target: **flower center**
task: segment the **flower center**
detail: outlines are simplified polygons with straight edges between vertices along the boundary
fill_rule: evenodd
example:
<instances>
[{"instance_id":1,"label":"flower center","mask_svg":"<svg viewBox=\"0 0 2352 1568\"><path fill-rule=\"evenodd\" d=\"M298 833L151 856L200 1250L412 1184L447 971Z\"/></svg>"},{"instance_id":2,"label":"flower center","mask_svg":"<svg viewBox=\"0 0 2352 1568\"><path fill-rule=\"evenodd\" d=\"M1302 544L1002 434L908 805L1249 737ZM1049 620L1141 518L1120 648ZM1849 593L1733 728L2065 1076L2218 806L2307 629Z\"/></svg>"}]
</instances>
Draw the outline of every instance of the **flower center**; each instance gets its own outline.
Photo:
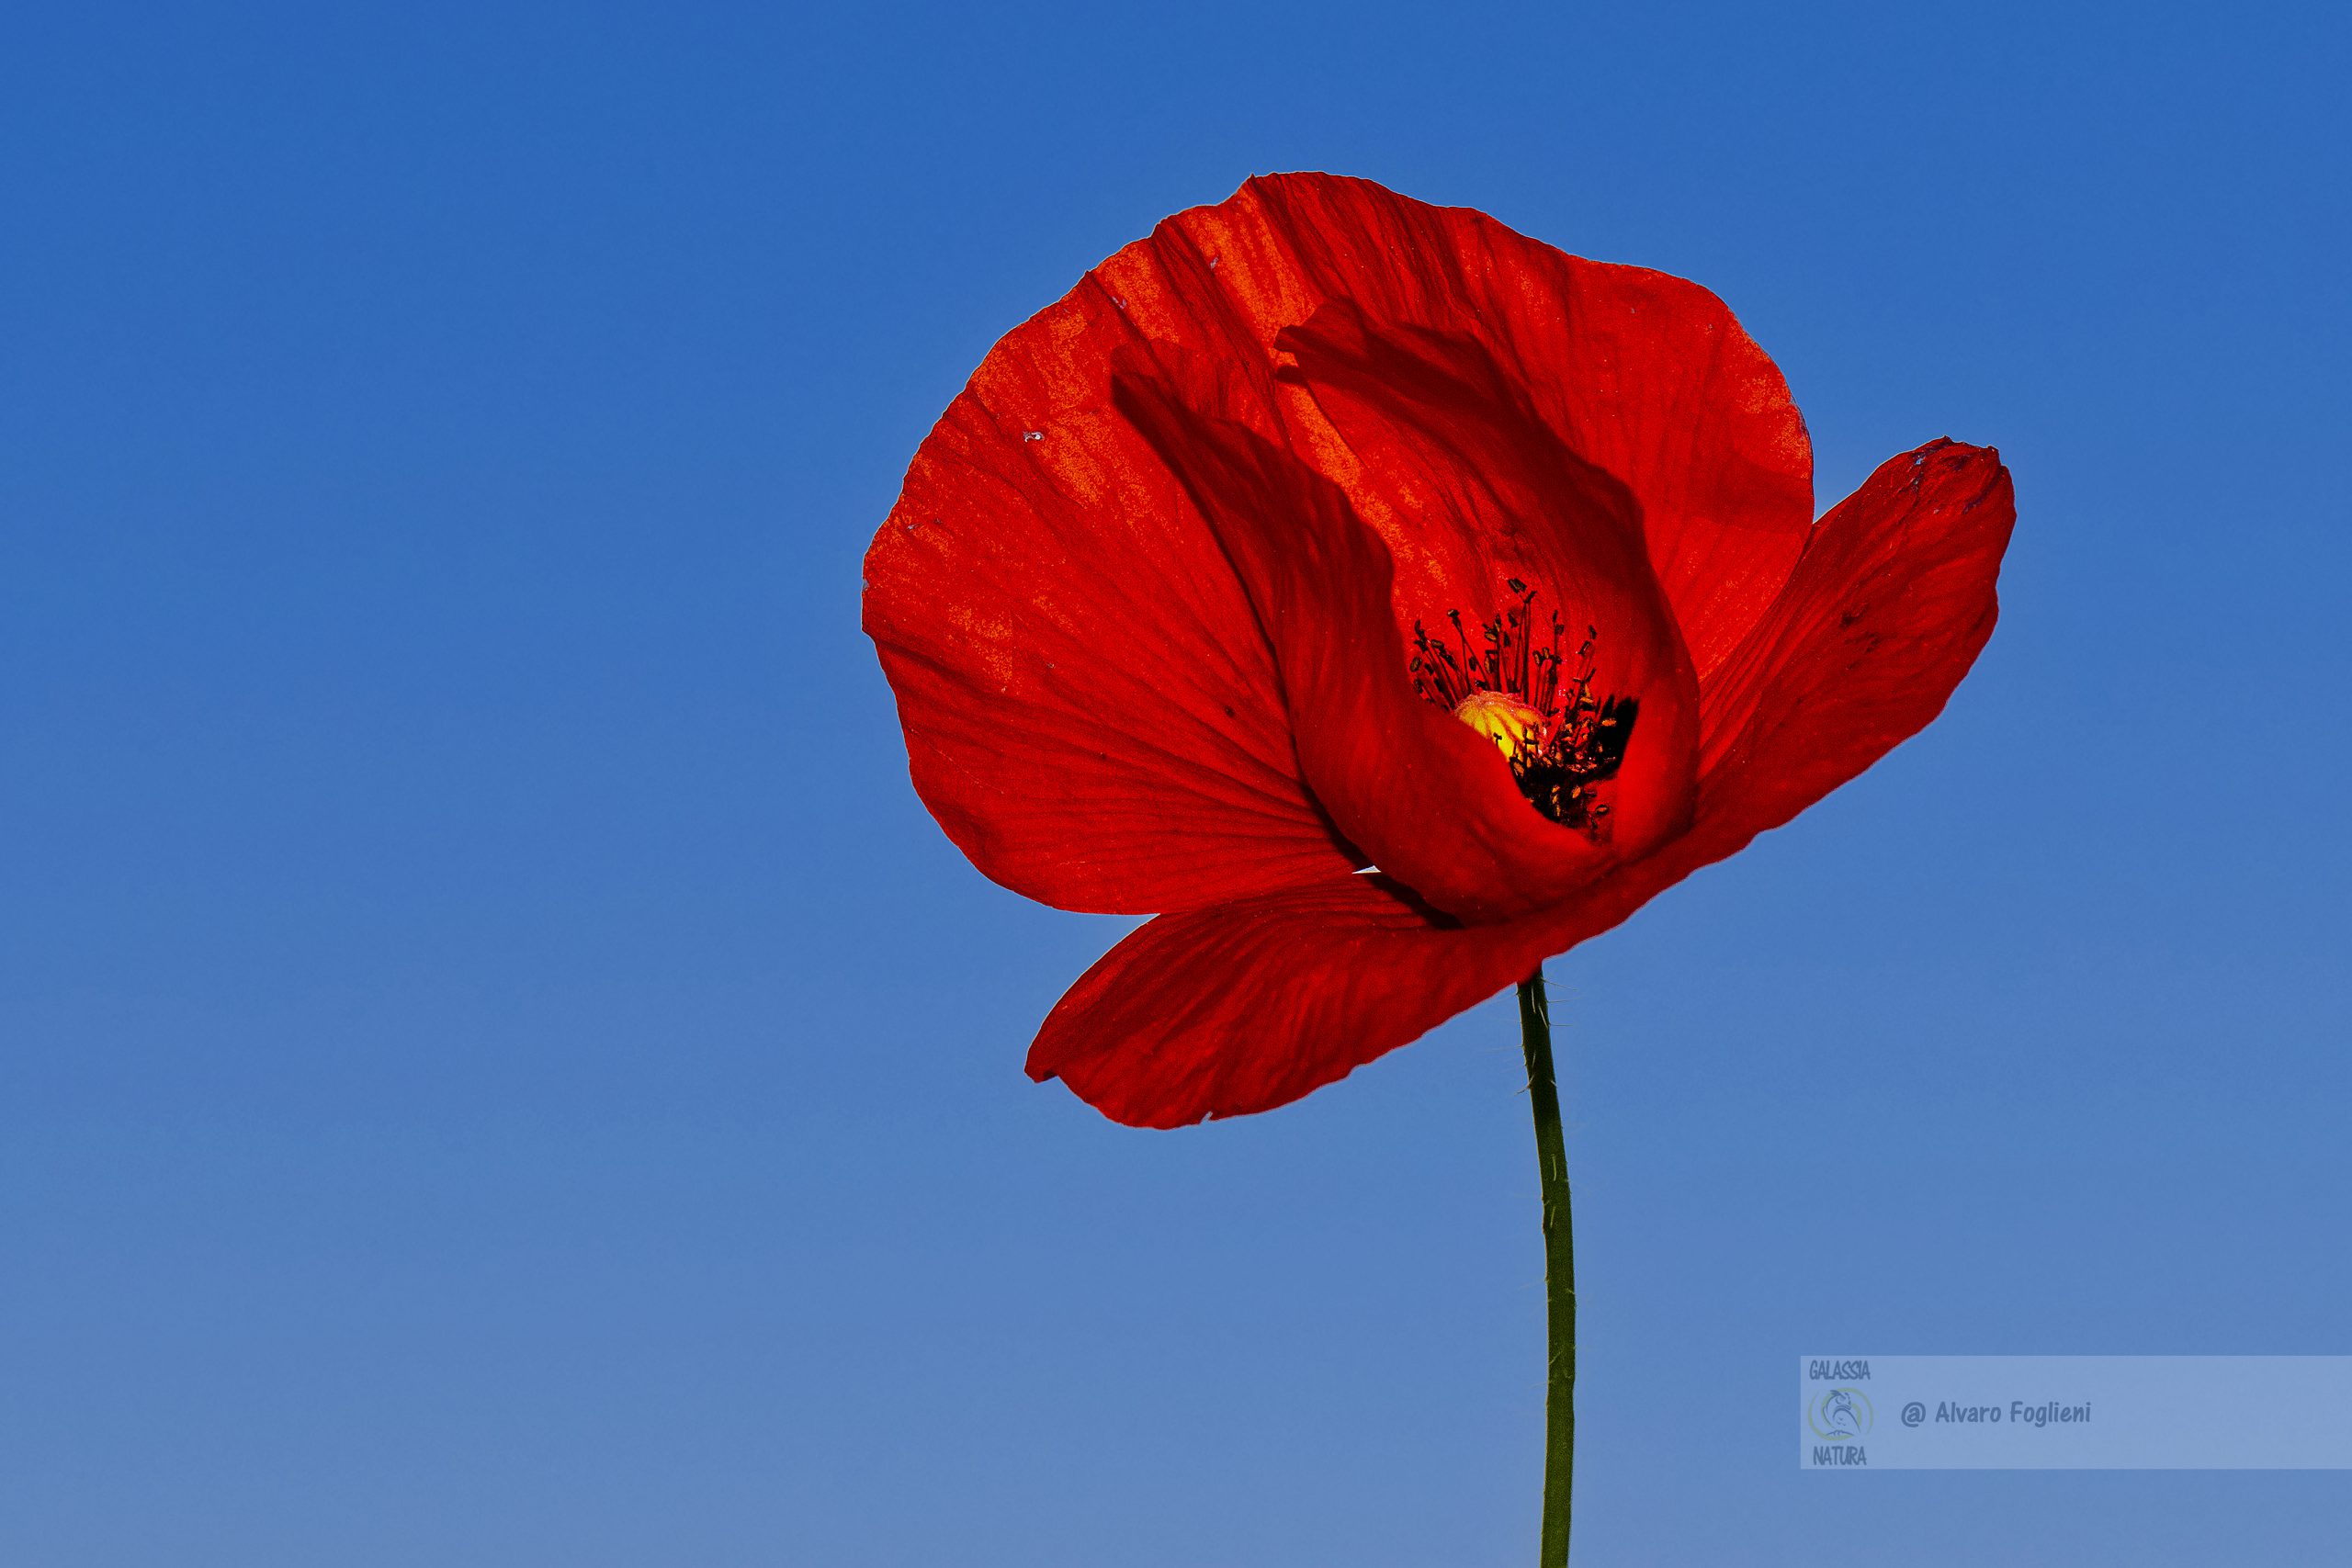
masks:
<instances>
[{"instance_id":1,"label":"flower center","mask_svg":"<svg viewBox=\"0 0 2352 1568\"><path fill-rule=\"evenodd\" d=\"M1533 629L1534 590L1514 578L1507 585L1519 600L1482 626L1484 649L1472 646L1458 611L1448 611L1453 640L1430 637L1417 619L1410 668L1417 694L1443 707L1498 747L1523 795L1548 818L1599 839L1611 807L1597 797L1598 787L1614 776L1623 761L1639 705L1634 698L1593 694L1595 626L1575 650L1576 671L1572 675L1561 649L1567 625L1555 611L1548 618L1548 640L1539 647Z\"/></svg>"}]
</instances>

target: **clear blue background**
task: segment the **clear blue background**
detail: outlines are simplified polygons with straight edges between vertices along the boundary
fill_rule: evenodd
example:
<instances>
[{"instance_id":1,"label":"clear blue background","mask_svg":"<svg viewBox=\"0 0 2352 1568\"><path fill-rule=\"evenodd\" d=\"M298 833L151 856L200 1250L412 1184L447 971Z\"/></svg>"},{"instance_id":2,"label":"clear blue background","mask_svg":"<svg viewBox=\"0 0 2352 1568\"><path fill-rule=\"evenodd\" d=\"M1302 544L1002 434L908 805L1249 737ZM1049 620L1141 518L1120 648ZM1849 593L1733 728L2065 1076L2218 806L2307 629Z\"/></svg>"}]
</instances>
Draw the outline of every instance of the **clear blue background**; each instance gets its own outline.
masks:
<instances>
[{"instance_id":1,"label":"clear blue background","mask_svg":"<svg viewBox=\"0 0 2352 1568\"><path fill-rule=\"evenodd\" d=\"M2352 1353L2346 795L2346 29L2340 8L2090 6L511 7L29 7L0 39L0 1550L7 1564L1454 1567L1532 1558L1542 1314L1531 1151L1507 1000L1281 1113L1167 1135L1123 1131L1019 1070L1033 1024L1122 924L1037 908L978 878L912 797L887 691L855 625L859 558L917 442L993 339L1160 217L1271 168L1329 167L1494 214L1568 250L1680 272L1717 289L1784 367L1816 434L1825 504L1887 456L1942 433L2003 448L2021 501L2000 634L1944 720L1859 784L1553 967L1566 1067L1585 1322L1578 1561L1595 1564L2342 1562L2352 1474L1799 1474L1790 1367L1804 1352Z\"/></svg>"}]
</instances>

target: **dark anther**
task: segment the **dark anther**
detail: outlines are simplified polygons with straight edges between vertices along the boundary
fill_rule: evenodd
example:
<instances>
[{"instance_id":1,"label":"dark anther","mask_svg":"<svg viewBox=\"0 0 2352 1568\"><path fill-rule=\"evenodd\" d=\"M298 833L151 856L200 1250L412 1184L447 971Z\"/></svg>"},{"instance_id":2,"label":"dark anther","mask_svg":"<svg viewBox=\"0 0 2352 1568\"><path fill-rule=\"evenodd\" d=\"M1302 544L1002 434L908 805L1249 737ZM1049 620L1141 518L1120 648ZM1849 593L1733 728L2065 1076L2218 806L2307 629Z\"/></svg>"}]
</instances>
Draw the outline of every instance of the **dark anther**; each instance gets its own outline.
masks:
<instances>
[{"instance_id":1,"label":"dark anther","mask_svg":"<svg viewBox=\"0 0 2352 1568\"><path fill-rule=\"evenodd\" d=\"M1460 657L1443 642L1432 641L1420 620L1413 623L1413 652L1409 667L1417 694L1453 712L1477 693L1498 693L1538 716L1526 741L1510 750L1510 766L1523 795L1551 820L1598 837L1611 807L1597 798L1597 787L1614 777L1623 764L1638 713L1638 702L1631 696L1593 694L1598 626L1589 625L1571 676L1561 646L1568 625L1558 612L1549 614L1550 647L1535 648L1529 634L1534 592L1515 577L1506 583L1521 602L1481 626L1486 650L1474 654L1457 609L1446 614L1461 643Z\"/></svg>"}]
</instances>

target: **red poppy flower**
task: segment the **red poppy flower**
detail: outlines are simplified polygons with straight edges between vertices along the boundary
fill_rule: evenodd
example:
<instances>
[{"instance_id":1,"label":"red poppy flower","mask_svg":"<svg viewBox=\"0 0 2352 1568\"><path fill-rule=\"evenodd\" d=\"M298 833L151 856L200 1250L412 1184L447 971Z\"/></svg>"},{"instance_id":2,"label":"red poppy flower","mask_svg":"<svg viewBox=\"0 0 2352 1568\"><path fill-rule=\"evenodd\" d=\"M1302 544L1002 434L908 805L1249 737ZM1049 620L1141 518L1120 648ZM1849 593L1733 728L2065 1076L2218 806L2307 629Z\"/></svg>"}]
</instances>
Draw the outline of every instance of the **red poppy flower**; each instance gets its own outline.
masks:
<instances>
[{"instance_id":1,"label":"red poppy flower","mask_svg":"<svg viewBox=\"0 0 2352 1568\"><path fill-rule=\"evenodd\" d=\"M1777 369L1711 293L1668 275L1566 256L1470 209L1430 208L1363 181L1302 174L1251 180L1227 201L1172 217L997 344L915 455L899 501L868 550L864 619L896 696L919 795L973 863L1005 886L1067 909L1153 914L1063 996L1028 1058L1117 1121L1161 1127L1268 1109L1306 1094L1487 998L1856 775L1937 714L1989 636L2014 502L1996 452L1941 440L1892 459L1816 524L1807 431Z\"/></svg>"}]
</instances>

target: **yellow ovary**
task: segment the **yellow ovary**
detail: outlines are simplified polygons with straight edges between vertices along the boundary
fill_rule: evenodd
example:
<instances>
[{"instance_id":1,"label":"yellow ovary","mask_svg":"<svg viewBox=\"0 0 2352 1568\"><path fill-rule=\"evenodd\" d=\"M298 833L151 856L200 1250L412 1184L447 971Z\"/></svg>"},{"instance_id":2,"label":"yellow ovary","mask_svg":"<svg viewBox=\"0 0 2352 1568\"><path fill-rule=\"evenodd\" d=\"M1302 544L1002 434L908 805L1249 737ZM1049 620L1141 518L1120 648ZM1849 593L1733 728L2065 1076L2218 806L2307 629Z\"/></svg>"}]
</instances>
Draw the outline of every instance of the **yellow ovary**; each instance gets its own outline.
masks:
<instances>
[{"instance_id":1,"label":"yellow ovary","mask_svg":"<svg viewBox=\"0 0 2352 1568\"><path fill-rule=\"evenodd\" d=\"M1462 700L1453 710L1453 716L1495 743L1508 760L1517 761L1522 752L1534 746L1544 721L1537 710L1499 692L1478 690Z\"/></svg>"}]
</instances>

